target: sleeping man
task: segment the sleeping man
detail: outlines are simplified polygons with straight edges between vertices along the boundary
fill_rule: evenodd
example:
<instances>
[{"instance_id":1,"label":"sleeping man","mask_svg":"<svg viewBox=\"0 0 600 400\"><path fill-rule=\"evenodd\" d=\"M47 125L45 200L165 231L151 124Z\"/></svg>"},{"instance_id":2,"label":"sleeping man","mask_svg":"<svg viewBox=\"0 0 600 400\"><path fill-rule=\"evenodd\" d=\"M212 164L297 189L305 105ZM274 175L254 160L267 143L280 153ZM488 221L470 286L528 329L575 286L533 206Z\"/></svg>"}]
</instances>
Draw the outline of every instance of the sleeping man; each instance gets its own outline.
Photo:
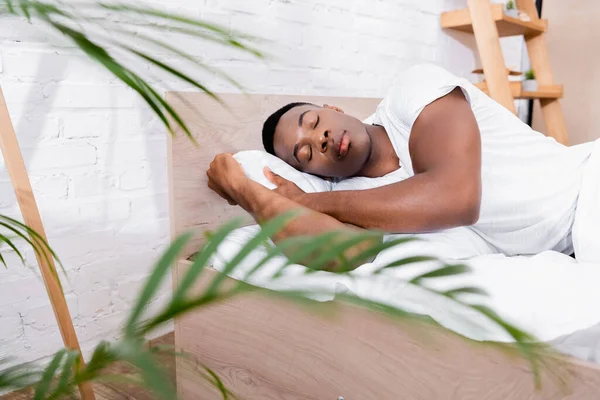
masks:
<instances>
[{"instance_id":1,"label":"sleeping man","mask_svg":"<svg viewBox=\"0 0 600 400\"><path fill-rule=\"evenodd\" d=\"M380 177L400 168L404 169L409 178L393 184L368 190L305 193L294 184L267 170L265 174L278 188L272 191L246 177L240 166L230 154L217 155L208 172L209 186L229 202L240 205L260 222L294 209L303 210L302 216L290 223L274 240L301 234L316 234L331 230L371 229L397 233L422 233L467 226L487 242L494 251L508 255L534 254L547 250L573 254L572 230L583 173L594 146L592 142L568 148L533 130L517 117L468 82L439 67L427 64L415 66L405 71L376 109L369 123L364 123L334 106L294 103L277 110L265 121L262 136L266 151L280 158L298 170L326 178L342 179L355 176Z\"/></svg>"}]
</instances>

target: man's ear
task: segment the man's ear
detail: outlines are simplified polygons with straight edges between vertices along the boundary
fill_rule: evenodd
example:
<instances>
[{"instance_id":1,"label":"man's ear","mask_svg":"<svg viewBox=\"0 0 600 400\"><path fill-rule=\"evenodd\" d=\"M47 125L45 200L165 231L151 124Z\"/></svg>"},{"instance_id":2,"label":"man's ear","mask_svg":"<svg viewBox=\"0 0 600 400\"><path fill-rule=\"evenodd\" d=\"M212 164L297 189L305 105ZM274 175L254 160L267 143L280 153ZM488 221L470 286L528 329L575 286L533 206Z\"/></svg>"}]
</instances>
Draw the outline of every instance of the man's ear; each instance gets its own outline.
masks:
<instances>
[{"instance_id":1,"label":"man's ear","mask_svg":"<svg viewBox=\"0 0 600 400\"><path fill-rule=\"evenodd\" d=\"M326 108L334 110L341 113L344 113L344 111L340 108L336 106L325 104L324 103L323 107Z\"/></svg>"}]
</instances>

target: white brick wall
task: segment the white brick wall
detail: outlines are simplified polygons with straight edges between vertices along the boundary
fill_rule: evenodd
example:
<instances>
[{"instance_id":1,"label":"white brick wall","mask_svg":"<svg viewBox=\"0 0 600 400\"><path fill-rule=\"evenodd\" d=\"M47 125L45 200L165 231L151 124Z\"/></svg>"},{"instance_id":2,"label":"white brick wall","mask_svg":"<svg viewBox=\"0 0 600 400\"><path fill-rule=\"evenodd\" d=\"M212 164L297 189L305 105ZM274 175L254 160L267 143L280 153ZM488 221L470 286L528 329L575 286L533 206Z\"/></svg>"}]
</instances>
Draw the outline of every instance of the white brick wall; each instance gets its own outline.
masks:
<instances>
[{"instance_id":1,"label":"white brick wall","mask_svg":"<svg viewBox=\"0 0 600 400\"><path fill-rule=\"evenodd\" d=\"M165 132L158 121L132 92L89 61L68 43L22 22L4 20L0 29L0 80L21 145L51 242L64 262L69 278L64 284L71 312L83 347L88 350L100 339L116 337L134 296L148 270L168 241L168 216ZM310 94L353 96L383 96L389 84L403 68L422 61L440 62L464 77L478 62L466 43L471 43L466 35L448 35L439 29L439 15L441 11L465 6L465 0L180 0L169 2L144 0L157 5L168 3L169 8L225 25L229 28L261 36L268 41L262 47L274 57L270 62L257 62L246 55L224 50L212 44L178 39L178 45L235 77L250 91L264 93ZM26 361L46 356L60 347L60 340L42 284L33 269L22 268L14 255L6 252L11 268L0 271L0 356L5 353ZM4 165L0 158L0 212L18 215ZM192 71L215 91L234 91L231 86L203 72ZM509 64L520 66L521 42L512 40L505 42ZM188 88L169 77L158 75L157 79L165 88ZM27 265L36 265L32 252L27 250ZM184 66L181 60L171 60L175 66Z\"/></svg>"}]
</instances>

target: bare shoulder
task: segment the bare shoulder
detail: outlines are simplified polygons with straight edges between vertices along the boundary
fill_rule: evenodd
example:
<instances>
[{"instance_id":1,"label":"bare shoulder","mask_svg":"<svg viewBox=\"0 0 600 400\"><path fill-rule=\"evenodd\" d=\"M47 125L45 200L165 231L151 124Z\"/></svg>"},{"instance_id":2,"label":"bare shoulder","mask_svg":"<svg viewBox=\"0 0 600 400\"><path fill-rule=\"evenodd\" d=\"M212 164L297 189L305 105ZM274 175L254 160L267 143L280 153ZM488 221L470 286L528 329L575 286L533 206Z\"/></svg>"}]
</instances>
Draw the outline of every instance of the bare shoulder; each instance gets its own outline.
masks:
<instances>
[{"instance_id":1,"label":"bare shoulder","mask_svg":"<svg viewBox=\"0 0 600 400\"><path fill-rule=\"evenodd\" d=\"M476 119L470 105L461 89L457 87L446 95L432 102L424 108L413 125L409 140L409 148L415 172L427 170L429 166L447 161L449 154L453 153L457 156L461 154L467 158L470 153L476 158L480 151L480 134Z\"/></svg>"},{"instance_id":2,"label":"bare shoulder","mask_svg":"<svg viewBox=\"0 0 600 400\"><path fill-rule=\"evenodd\" d=\"M417 139L421 132L426 132L435 127L442 128L451 122L454 123L461 121L468 122L476 122L470 105L461 89L458 86L446 95L441 97L424 107L413 125L411 132L411 140Z\"/></svg>"}]
</instances>

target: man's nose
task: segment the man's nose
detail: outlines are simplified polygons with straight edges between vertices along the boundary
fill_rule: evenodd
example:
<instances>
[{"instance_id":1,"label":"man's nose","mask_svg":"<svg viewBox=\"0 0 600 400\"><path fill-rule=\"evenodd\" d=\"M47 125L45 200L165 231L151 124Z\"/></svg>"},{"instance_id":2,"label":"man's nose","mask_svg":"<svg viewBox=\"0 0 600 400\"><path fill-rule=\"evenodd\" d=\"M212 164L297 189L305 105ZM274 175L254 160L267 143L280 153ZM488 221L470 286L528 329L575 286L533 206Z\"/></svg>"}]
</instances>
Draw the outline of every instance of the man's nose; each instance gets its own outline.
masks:
<instances>
[{"instance_id":1,"label":"man's nose","mask_svg":"<svg viewBox=\"0 0 600 400\"><path fill-rule=\"evenodd\" d=\"M328 144L328 140L329 132L325 130L325 131L319 134L318 139L318 147L320 152L323 153L327 151Z\"/></svg>"}]
</instances>

